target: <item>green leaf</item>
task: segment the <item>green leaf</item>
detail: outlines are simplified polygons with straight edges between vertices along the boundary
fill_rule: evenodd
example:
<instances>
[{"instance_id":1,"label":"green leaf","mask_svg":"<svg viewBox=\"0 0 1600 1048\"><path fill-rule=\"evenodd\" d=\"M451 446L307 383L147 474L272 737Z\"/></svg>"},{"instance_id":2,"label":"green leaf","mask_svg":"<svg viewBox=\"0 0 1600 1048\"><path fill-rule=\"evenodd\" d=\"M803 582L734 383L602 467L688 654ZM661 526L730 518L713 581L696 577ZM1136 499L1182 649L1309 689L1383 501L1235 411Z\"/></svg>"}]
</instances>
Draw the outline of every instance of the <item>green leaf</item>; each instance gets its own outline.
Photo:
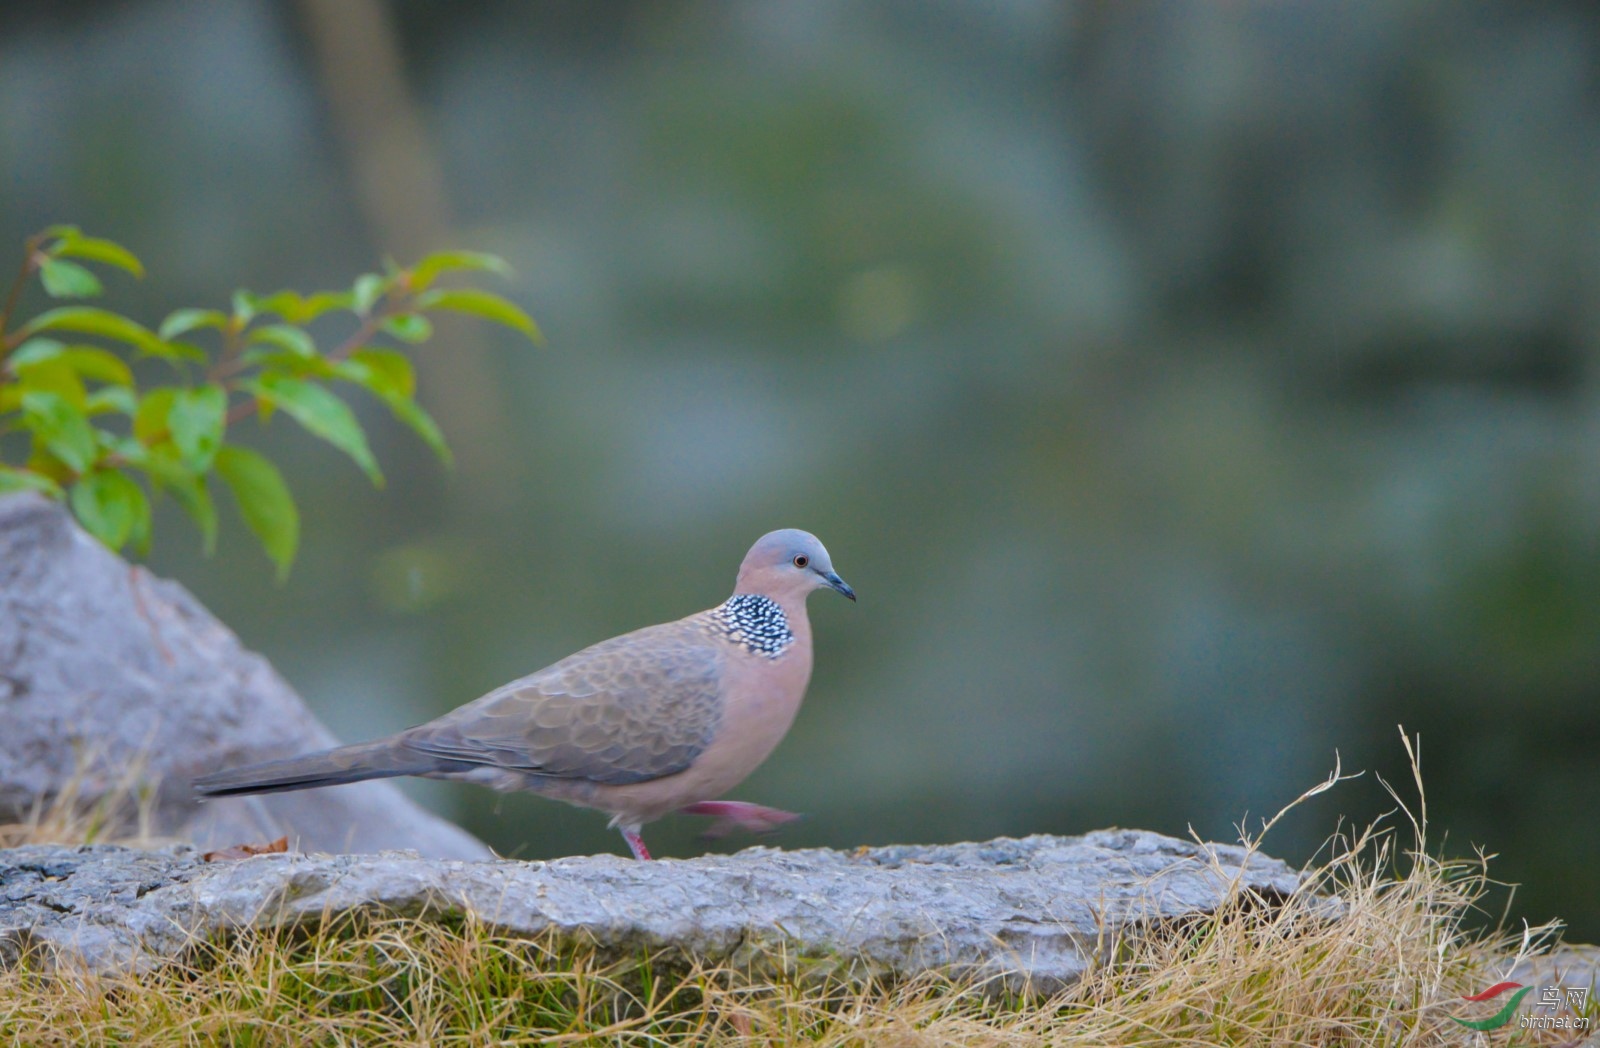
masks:
<instances>
[{"instance_id":1,"label":"green leaf","mask_svg":"<svg viewBox=\"0 0 1600 1048\"><path fill-rule=\"evenodd\" d=\"M171 493L182 508L194 521L201 531L204 551L209 556L215 552L218 525L215 504L204 476L194 471L168 447L140 455L138 463L146 470L157 489Z\"/></svg>"},{"instance_id":2,"label":"green leaf","mask_svg":"<svg viewBox=\"0 0 1600 1048\"><path fill-rule=\"evenodd\" d=\"M218 519L214 501L204 479L197 477L192 483L170 485L170 489L180 505L201 531L204 555L210 556L215 553L218 533Z\"/></svg>"},{"instance_id":3,"label":"green leaf","mask_svg":"<svg viewBox=\"0 0 1600 1048\"><path fill-rule=\"evenodd\" d=\"M153 541L152 526L152 517L149 506L149 500L140 488L140 494L143 499L144 512L135 518L135 525L130 536L130 541L135 552L141 557L147 557L151 550Z\"/></svg>"},{"instance_id":4,"label":"green leaf","mask_svg":"<svg viewBox=\"0 0 1600 1048\"><path fill-rule=\"evenodd\" d=\"M446 442L442 432L433 418L412 399L397 397L385 397L384 399L394 415L420 436L447 466L453 466L453 455Z\"/></svg>"},{"instance_id":5,"label":"green leaf","mask_svg":"<svg viewBox=\"0 0 1600 1048\"><path fill-rule=\"evenodd\" d=\"M215 469L232 491L245 522L260 540L268 556L277 565L279 581L285 579L298 549L299 517L292 497L277 468L262 455L236 445L224 445L216 454Z\"/></svg>"},{"instance_id":6,"label":"green leaf","mask_svg":"<svg viewBox=\"0 0 1600 1048\"><path fill-rule=\"evenodd\" d=\"M175 341L158 342L154 347L140 351L142 355L156 357L172 362L187 361L204 364L208 359L205 352L202 348L191 343Z\"/></svg>"},{"instance_id":7,"label":"green leaf","mask_svg":"<svg viewBox=\"0 0 1600 1048\"><path fill-rule=\"evenodd\" d=\"M387 289L388 281L382 276L375 274L365 274L357 279L352 288L352 309L360 316L366 317Z\"/></svg>"},{"instance_id":8,"label":"green leaf","mask_svg":"<svg viewBox=\"0 0 1600 1048\"><path fill-rule=\"evenodd\" d=\"M519 307L498 295L475 289L437 290L424 293L416 298L416 307L420 310L443 309L475 315L517 330L536 343L543 343L542 334L529 316Z\"/></svg>"},{"instance_id":9,"label":"green leaf","mask_svg":"<svg viewBox=\"0 0 1600 1048\"><path fill-rule=\"evenodd\" d=\"M255 348L245 351L241 358L244 363L268 367L296 377L330 378L336 375L337 367L321 355L306 357L277 348L267 349Z\"/></svg>"},{"instance_id":10,"label":"green leaf","mask_svg":"<svg viewBox=\"0 0 1600 1048\"><path fill-rule=\"evenodd\" d=\"M172 387L157 387L147 391L140 400L133 421L133 437L148 447L170 436L169 414L180 390Z\"/></svg>"},{"instance_id":11,"label":"green leaf","mask_svg":"<svg viewBox=\"0 0 1600 1048\"><path fill-rule=\"evenodd\" d=\"M265 296L250 296L254 314L272 313L285 317L298 313L303 307L302 297L294 291L285 289ZM300 321L290 321L296 324ZM246 291L239 294L248 294Z\"/></svg>"},{"instance_id":12,"label":"green leaf","mask_svg":"<svg viewBox=\"0 0 1600 1048\"><path fill-rule=\"evenodd\" d=\"M402 341L413 344L425 342L433 335L432 323L425 317L416 313L407 313L388 318L381 324L381 330Z\"/></svg>"},{"instance_id":13,"label":"green leaf","mask_svg":"<svg viewBox=\"0 0 1600 1048\"><path fill-rule=\"evenodd\" d=\"M119 385L131 386L133 382L132 374L127 364L115 354L98 347L83 345L68 348L52 340L34 339L22 348L40 347L40 351L25 354L20 350L12 355L11 362L19 371L26 366L45 359L53 360L82 377ZM39 345L48 342L49 346Z\"/></svg>"},{"instance_id":14,"label":"green leaf","mask_svg":"<svg viewBox=\"0 0 1600 1048\"><path fill-rule=\"evenodd\" d=\"M416 382L411 360L403 354L392 349L368 348L356 352L335 367L339 377L362 386L385 403L394 416L418 434L447 465L453 464L453 456L438 425L413 399Z\"/></svg>"},{"instance_id":15,"label":"green leaf","mask_svg":"<svg viewBox=\"0 0 1600 1048\"><path fill-rule=\"evenodd\" d=\"M305 297L291 290L281 290L268 295L258 296L242 291L237 294L248 304L250 319L269 313L279 316L288 324L303 325L332 310L351 308L352 299L349 292L320 292Z\"/></svg>"},{"instance_id":16,"label":"green leaf","mask_svg":"<svg viewBox=\"0 0 1600 1048\"><path fill-rule=\"evenodd\" d=\"M142 263L128 250L115 242L101 238L84 236L75 227L59 226L51 230L52 235L60 236L61 240L49 250L55 257L79 257L118 267L141 279L145 272Z\"/></svg>"},{"instance_id":17,"label":"green leaf","mask_svg":"<svg viewBox=\"0 0 1600 1048\"><path fill-rule=\"evenodd\" d=\"M299 306L291 312L285 309L279 315L292 323L309 323L327 312L336 309L354 309L355 296L346 291L318 291L314 294L309 294L299 302Z\"/></svg>"},{"instance_id":18,"label":"green leaf","mask_svg":"<svg viewBox=\"0 0 1600 1048\"><path fill-rule=\"evenodd\" d=\"M57 340L44 338L36 338L25 341L7 358L7 367L14 371L27 365L58 357L64 353L66 348L65 344Z\"/></svg>"},{"instance_id":19,"label":"green leaf","mask_svg":"<svg viewBox=\"0 0 1600 1048\"><path fill-rule=\"evenodd\" d=\"M198 474L209 470L223 439L228 396L220 386L208 385L181 391L175 395L168 414L168 423L173 441L186 465Z\"/></svg>"},{"instance_id":20,"label":"green leaf","mask_svg":"<svg viewBox=\"0 0 1600 1048\"><path fill-rule=\"evenodd\" d=\"M147 535L150 510L148 498L138 484L118 470L97 469L87 474L71 488L70 503L75 515L88 531L114 550L120 550L132 538Z\"/></svg>"},{"instance_id":21,"label":"green leaf","mask_svg":"<svg viewBox=\"0 0 1600 1048\"><path fill-rule=\"evenodd\" d=\"M129 465L146 469L152 451L134 437L119 437L101 430L102 446L106 446L108 451ZM170 450L170 445L164 445L172 457L176 458L176 453Z\"/></svg>"},{"instance_id":22,"label":"green leaf","mask_svg":"<svg viewBox=\"0 0 1600 1048\"><path fill-rule=\"evenodd\" d=\"M291 415L308 431L332 444L350 456L367 474L375 486L382 487L384 480L358 421L348 405L322 386L275 372L268 372L256 379L241 382L239 387Z\"/></svg>"},{"instance_id":23,"label":"green leaf","mask_svg":"<svg viewBox=\"0 0 1600 1048\"><path fill-rule=\"evenodd\" d=\"M83 411L75 407L59 394L51 392L24 392L21 399L25 424L43 445L73 472L82 473L88 470L98 456L99 448L94 429Z\"/></svg>"},{"instance_id":24,"label":"green leaf","mask_svg":"<svg viewBox=\"0 0 1600 1048\"><path fill-rule=\"evenodd\" d=\"M339 377L360 385L381 398L394 396L409 398L414 395L416 383L413 367L409 358L396 350L377 348L365 348L355 352L346 360L335 366L334 370Z\"/></svg>"},{"instance_id":25,"label":"green leaf","mask_svg":"<svg viewBox=\"0 0 1600 1048\"><path fill-rule=\"evenodd\" d=\"M229 322L228 316L218 310L194 308L180 308L169 314L162 322L158 330L159 339L167 341L189 332L204 328L225 329Z\"/></svg>"},{"instance_id":26,"label":"green leaf","mask_svg":"<svg viewBox=\"0 0 1600 1048\"><path fill-rule=\"evenodd\" d=\"M24 395L31 391L52 393L61 397L72 407L81 411L86 407L87 392L82 380L62 355L51 357L26 364L16 369L18 387Z\"/></svg>"},{"instance_id":27,"label":"green leaf","mask_svg":"<svg viewBox=\"0 0 1600 1048\"><path fill-rule=\"evenodd\" d=\"M154 334L135 322L105 309L87 306L65 306L50 310L34 318L20 330L24 336L47 330L62 330L97 335L125 343L151 355L163 355L167 349L166 344Z\"/></svg>"},{"instance_id":28,"label":"green leaf","mask_svg":"<svg viewBox=\"0 0 1600 1048\"><path fill-rule=\"evenodd\" d=\"M201 531L204 555L211 556L216 552L218 521L215 503L203 478L197 478L192 485L173 486L172 490L175 498Z\"/></svg>"},{"instance_id":29,"label":"green leaf","mask_svg":"<svg viewBox=\"0 0 1600 1048\"><path fill-rule=\"evenodd\" d=\"M82 298L95 297L104 293L103 285L93 272L81 265L64 259L45 257L40 260L39 271L41 282L47 294L55 298Z\"/></svg>"},{"instance_id":30,"label":"green leaf","mask_svg":"<svg viewBox=\"0 0 1600 1048\"><path fill-rule=\"evenodd\" d=\"M120 386L106 386L90 394L86 399L84 411L87 415L92 416L114 412L120 413L131 417L136 413L138 405L135 394L131 388Z\"/></svg>"},{"instance_id":31,"label":"green leaf","mask_svg":"<svg viewBox=\"0 0 1600 1048\"><path fill-rule=\"evenodd\" d=\"M30 470L13 468L0 464L0 495L18 491L37 491L59 499L64 493L59 484L50 477Z\"/></svg>"},{"instance_id":32,"label":"green leaf","mask_svg":"<svg viewBox=\"0 0 1600 1048\"><path fill-rule=\"evenodd\" d=\"M304 358L313 358L317 356L317 349L311 336L301 328L286 324L264 326L251 332L249 340L252 344L268 343L283 349L296 356Z\"/></svg>"},{"instance_id":33,"label":"green leaf","mask_svg":"<svg viewBox=\"0 0 1600 1048\"><path fill-rule=\"evenodd\" d=\"M514 275L511 267L502 259L495 255L469 251L448 251L428 255L411 268L410 286L417 292L427 290L441 273L452 270L484 270L493 272L508 279Z\"/></svg>"},{"instance_id":34,"label":"green leaf","mask_svg":"<svg viewBox=\"0 0 1600 1048\"><path fill-rule=\"evenodd\" d=\"M234 291L232 298L232 316L237 326L241 328L253 319L257 311L258 296L243 289Z\"/></svg>"},{"instance_id":35,"label":"green leaf","mask_svg":"<svg viewBox=\"0 0 1600 1048\"><path fill-rule=\"evenodd\" d=\"M62 356L63 361L82 377L112 384L132 387L134 379L131 370L123 360L109 351L94 346L76 346L67 350Z\"/></svg>"}]
</instances>

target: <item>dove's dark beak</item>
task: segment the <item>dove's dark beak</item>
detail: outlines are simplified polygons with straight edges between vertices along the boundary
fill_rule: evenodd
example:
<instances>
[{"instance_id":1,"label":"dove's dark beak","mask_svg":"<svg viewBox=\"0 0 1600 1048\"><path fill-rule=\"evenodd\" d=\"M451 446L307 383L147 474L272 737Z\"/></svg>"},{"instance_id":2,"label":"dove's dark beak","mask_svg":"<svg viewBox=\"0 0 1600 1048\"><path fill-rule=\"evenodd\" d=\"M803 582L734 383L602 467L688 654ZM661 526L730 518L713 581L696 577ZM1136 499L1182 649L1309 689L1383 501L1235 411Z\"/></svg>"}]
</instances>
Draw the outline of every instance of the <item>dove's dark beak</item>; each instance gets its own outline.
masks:
<instances>
[{"instance_id":1,"label":"dove's dark beak","mask_svg":"<svg viewBox=\"0 0 1600 1048\"><path fill-rule=\"evenodd\" d=\"M828 571L823 577L831 588L853 601L857 600L855 592L836 572Z\"/></svg>"}]
</instances>

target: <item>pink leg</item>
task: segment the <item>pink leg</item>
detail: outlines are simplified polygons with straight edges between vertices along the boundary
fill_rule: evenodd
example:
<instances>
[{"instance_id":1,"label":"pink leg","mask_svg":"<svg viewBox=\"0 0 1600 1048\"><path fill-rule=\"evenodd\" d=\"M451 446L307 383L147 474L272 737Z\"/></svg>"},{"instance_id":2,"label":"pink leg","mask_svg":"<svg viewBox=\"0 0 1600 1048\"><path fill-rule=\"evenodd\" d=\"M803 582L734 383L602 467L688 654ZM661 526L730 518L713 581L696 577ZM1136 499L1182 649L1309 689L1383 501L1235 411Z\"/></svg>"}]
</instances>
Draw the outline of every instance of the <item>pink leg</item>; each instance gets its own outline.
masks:
<instances>
[{"instance_id":1,"label":"pink leg","mask_svg":"<svg viewBox=\"0 0 1600 1048\"><path fill-rule=\"evenodd\" d=\"M652 858L637 828L623 827L621 831L635 859L641 861L650 861Z\"/></svg>"},{"instance_id":2,"label":"pink leg","mask_svg":"<svg viewBox=\"0 0 1600 1048\"><path fill-rule=\"evenodd\" d=\"M798 814L744 802L732 801L708 801L692 804L679 810L681 814L712 817L716 821L700 835L706 838L717 838L736 831L755 833L768 832L802 817Z\"/></svg>"}]
</instances>

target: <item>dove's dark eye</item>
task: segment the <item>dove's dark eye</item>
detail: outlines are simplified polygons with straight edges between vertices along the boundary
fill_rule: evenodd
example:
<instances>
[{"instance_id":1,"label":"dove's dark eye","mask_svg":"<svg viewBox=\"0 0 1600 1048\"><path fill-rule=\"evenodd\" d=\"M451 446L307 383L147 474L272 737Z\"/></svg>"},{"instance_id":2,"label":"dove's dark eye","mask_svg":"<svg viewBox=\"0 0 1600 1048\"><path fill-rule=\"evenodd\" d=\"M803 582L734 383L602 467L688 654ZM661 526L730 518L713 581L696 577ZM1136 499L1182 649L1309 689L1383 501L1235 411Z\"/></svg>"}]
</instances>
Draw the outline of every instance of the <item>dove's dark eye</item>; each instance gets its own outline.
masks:
<instances>
[{"instance_id":1,"label":"dove's dark eye","mask_svg":"<svg viewBox=\"0 0 1600 1048\"><path fill-rule=\"evenodd\" d=\"M794 566L802 569L808 566L809 562L809 558L803 554L794 556L793 561Z\"/></svg>"}]
</instances>

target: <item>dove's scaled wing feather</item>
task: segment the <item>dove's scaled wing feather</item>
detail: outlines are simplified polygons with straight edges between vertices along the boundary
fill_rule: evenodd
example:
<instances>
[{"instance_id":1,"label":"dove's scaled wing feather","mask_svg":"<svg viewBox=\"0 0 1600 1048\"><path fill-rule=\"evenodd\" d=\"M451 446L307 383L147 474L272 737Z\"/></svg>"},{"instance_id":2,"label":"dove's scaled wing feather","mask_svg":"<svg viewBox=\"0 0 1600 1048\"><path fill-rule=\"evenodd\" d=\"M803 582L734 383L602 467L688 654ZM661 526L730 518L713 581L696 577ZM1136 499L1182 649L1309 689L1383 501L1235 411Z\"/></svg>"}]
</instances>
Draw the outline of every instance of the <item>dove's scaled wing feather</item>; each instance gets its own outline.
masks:
<instances>
[{"instance_id":1,"label":"dove's scaled wing feather","mask_svg":"<svg viewBox=\"0 0 1600 1048\"><path fill-rule=\"evenodd\" d=\"M596 644L527 677L509 683L471 703L400 735L403 746L431 756L552 778L585 780L606 785L634 784L686 770L714 739L723 714L722 671L727 645L714 636L703 614L678 621L649 627Z\"/></svg>"}]
</instances>

